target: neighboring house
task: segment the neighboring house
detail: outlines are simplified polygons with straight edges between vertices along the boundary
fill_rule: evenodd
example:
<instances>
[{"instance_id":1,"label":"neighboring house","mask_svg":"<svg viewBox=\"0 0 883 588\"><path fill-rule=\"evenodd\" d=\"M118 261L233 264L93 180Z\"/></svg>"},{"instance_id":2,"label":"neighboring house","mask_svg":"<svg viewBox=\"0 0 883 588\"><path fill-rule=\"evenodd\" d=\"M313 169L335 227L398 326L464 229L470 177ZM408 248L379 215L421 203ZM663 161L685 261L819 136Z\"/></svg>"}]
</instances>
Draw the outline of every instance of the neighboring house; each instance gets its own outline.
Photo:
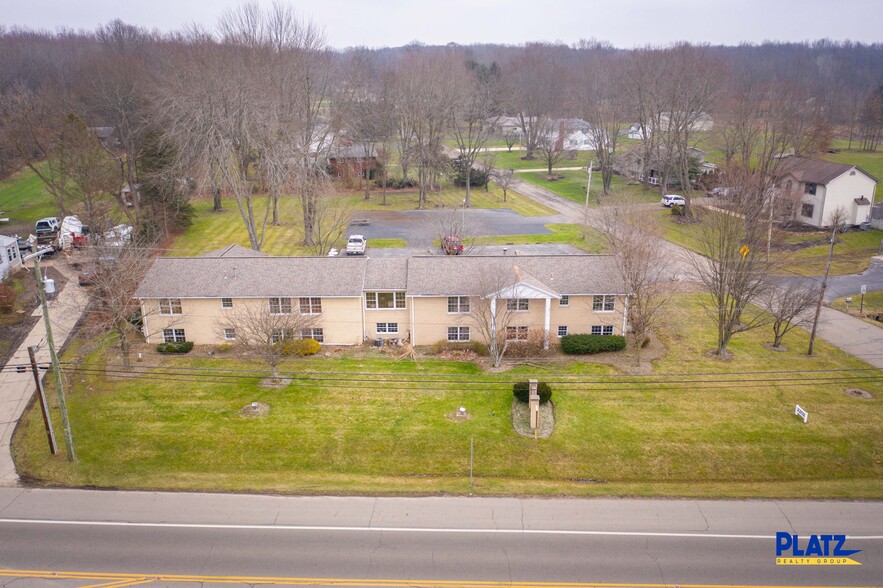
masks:
<instances>
[{"instance_id":1,"label":"neighboring house","mask_svg":"<svg viewBox=\"0 0 883 588\"><path fill-rule=\"evenodd\" d=\"M377 169L377 152L373 145L362 143L353 143L355 144L344 145L332 150L328 160L332 175L339 177L344 176L349 174L364 177L366 166L366 157L367 159L367 166L370 171Z\"/></svg>"},{"instance_id":2,"label":"neighboring house","mask_svg":"<svg viewBox=\"0 0 883 588\"><path fill-rule=\"evenodd\" d=\"M707 113L701 112L692 116L689 131L710 131L713 127L713 118ZM671 112L661 112L659 115L659 123L660 127L663 131L667 131L671 127L673 118L677 122L676 126L681 127L681 121L686 122L685 118L687 115L682 112L675 112L674 117ZM649 130L651 133L654 129L652 127Z\"/></svg>"},{"instance_id":3,"label":"neighboring house","mask_svg":"<svg viewBox=\"0 0 883 588\"><path fill-rule=\"evenodd\" d=\"M486 119L486 122L493 125L497 133L498 133L502 136L513 135L520 137L523 135L523 131L519 117L509 116L500 116Z\"/></svg>"},{"instance_id":4,"label":"neighboring house","mask_svg":"<svg viewBox=\"0 0 883 588\"><path fill-rule=\"evenodd\" d=\"M783 178L779 183L786 193L794 196L797 202L794 212L794 218L801 223L817 227L830 226L830 215L838 208L844 208L847 215L845 224L858 225L869 222L878 179L856 166L798 157L787 157L782 160L779 170Z\"/></svg>"},{"instance_id":5,"label":"neighboring house","mask_svg":"<svg viewBox=\"0 0 883 588\"><path fill-rule=\"evenodd\" d=\"M128 183L126 183L121 190L120 194L123 202L129 207L134 207L136 200L140 202L141 199L140 184L135 184L135 190L134 195Z\"/></svg>"},{"instance_id":6,"label":"neighboring house","mask_svg":"<svg viewBox=\"0 0 883 588\"><path fill-rule=\"evenodd\" d=\"M622 176L632 178L642 181L647 173L649 185L659 186L664 180L665 165L669 165L669 158L665 157L666 149L659 147L650 158L649 164L645 165L643 151L640 147L636 147L615 158L613 167L614 172ZM705 152L697 148L691 147L688 150L689 155L696 163L700 174L708 173L715 170L717 166L705 160ZM678 180L675 174L670 172L668 176L668 185L677 185Z\"/></svg>"},{"instance_id":7,"label":"neighboring house","mask_svg":"<svg viewBox=\"0 0 883 588\"><path fill-rule=\"evenodd\" d=\"M5 235L0 235L0 265L0 280L5 279L8 275L22 266L21 255L18 247L17 238Z\"/></svg>"},{"instance_id":8,"label":"neighboring house","mask_svg":"<svg viewBox=\"0 0 883 588\"><path fill-rule=\"evenodd\" d=\"M635 123L627 127L629 128L622 132L630 139L636 140L640 140L644 138L644 135L642 129L644 128L639 123ZM651 130L647 129L648 136Z\"/></svg>"},{"instance_id":9,"label":"neighboring house","mask_svg":"<svg viewBox=\"0 0 883 588\"><path fill-rule=\"evenodd\" d=\"M552 120L550 126L556 142L557 149L567 151L576 151L595 150L595 145L594 140L591 135L591 128L588 122L584 120L576 118Z\"/></svg>"},{"instance_id":10,"label":"neighboring house","mask_svg":"<svg viewBox=\"0 0 883 588\"><path fill-rule=\"evenodd\" d=\"M88 131L107 149L113 150L119 147L119 141L116 139L115 134L116 129L112 126L107 126L105 127L88 127Z\"/></svg>"},{"instance_id":11,"label":"neighboring house","mask_svg":"<svg viewBox=\"0 0 883 588\"><path fill-rule=\"evenodd\" d=\"M141 303L145 335L149 343L184 340L204 345L235 341L235 330L216 328L226 314L248 305L266 308L266 312L315 314L316 324L299 335L330 345L354 345L376 339L408 340L415 345L430 345L439 341L462 342L483 339L472 311L479 300L490 298L514 311L507 335L514 340L523 340L529 331L542 332L547 345L567 333L623 334L626 328L627 298L612 255L517 256L427 256L406 258L270 257L234 246L201 257L156 259L134 295Z\"/></svg>"}]
</instances>

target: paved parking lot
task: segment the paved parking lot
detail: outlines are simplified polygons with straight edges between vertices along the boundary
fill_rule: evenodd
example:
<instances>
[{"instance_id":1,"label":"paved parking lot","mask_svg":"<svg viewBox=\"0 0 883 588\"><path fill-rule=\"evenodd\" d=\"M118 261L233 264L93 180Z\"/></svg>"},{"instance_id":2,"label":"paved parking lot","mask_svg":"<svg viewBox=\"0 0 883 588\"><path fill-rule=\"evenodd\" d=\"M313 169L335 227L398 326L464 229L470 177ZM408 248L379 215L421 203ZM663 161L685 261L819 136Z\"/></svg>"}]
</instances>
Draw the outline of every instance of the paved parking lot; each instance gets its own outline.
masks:
<instances>
[{"instance_id":1,"label":"paved parking lot","mask_svg":"<svg viewBox=\"0 0 883 588\"><path fill-rule=\"evenodd\" d=\"M571 255L584 254L585 252L574 246L568 244L559 243L555 244L499 245L477 246L469 251L469 255ZM441 249L432 246L397 248L372 248L370 240L368 240L367 256L376 258L405 257L428 255L442 255Z\"/></svg>"}]
</instances>

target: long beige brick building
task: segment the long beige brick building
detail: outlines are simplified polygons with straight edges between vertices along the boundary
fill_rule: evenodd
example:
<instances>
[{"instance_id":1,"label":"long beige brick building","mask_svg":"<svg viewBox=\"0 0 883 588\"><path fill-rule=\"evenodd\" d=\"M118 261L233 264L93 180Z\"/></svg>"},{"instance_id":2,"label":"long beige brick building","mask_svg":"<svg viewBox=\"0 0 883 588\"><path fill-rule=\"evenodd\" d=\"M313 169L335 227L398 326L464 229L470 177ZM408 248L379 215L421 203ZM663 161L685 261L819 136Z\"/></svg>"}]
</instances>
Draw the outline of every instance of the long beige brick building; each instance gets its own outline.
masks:
<instances>
[{"instance_id":1,"label":"long beige brick building","mask_svg":"<svg viewBox=\"0 0 883 588\"><path fill-rule=\"evenodd\" d=\"M626 328L628 299L612 255L511 256L420 256L405 258L336 257L272 257L234 245L200 257L156 259L135 294L141 305L147 343L187 340L199 344L217 344L236 341L236 328L228 318L244 308L269 315L302 314L311 316L310 327L283 336L311 337L326 345L355 345L378 339L409 341L416 346L444 342L483 341L477 310L479 304L506 305L506 338L523 341L530 332L542 332L546 344L555 344L560 336L579 333L622 334Z\"/></svg>"}]
</instances>

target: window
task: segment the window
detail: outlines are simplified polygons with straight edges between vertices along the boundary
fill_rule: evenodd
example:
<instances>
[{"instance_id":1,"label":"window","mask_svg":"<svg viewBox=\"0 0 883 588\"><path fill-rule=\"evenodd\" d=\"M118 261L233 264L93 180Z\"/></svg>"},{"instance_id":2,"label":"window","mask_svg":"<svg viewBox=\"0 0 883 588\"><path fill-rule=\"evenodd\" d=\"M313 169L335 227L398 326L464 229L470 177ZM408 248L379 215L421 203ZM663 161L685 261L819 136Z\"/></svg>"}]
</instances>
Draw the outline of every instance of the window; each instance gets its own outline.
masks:
<instances>
[{"instance_id":1,"label":"window","mask_svg":"<svg viewBox=\"0 0 883 588\"><path fill-rule=\"evenodd\" d=\"M228 341L232 341L235 340L235 329L233 328L225 328L224 331L224 339Z\"/></svg>"},{"instance_id":2,"label":"window","mask_svg":"<svg viewBox=\"0 0 883 588\"><path fill-rule=\"evenodd\" d=\"M270 310L270 314L278 315L281 314L291 314L291 299L287 297L273 297L269 299Z\"/></svg>"},{"instance_id":3,"label":"window","mask_svg":"<svg viewBox=\"0 0 883 588\"><path fill-rule=\"evenodd\" d=\"M814 209L814 204L804 203L802 206L801 212L802 216L806 217L811 218L813 217Z\"/></svg>"},{"instance_id":4,"label":"window","mask_svg":"<svg viewBox=\"0 0 883 588\"><path fill-rule=\"evenodd\" d=\"M529 299L507 299L507 310L512 311L529 311Z\"/></svg>"},{"instance_id":5,"label":"window","mask_svg":"<svg viewBox=\"0 0 883 588\"><path fill-rule=\"evenodd\" d=\"M222 298L221 301L221 305L223 309L228 309L233 308L233 299L231 298Z\"/></svg>"},{"instance_id":6,"label":"window","mask_svg":"<svg viewBox=\"0 0 883 588\"><path fill-rule=\"evenodd\" d=\"M164 343L181 342L185 342L186 340L185 333L184 329L169 329L162 329Z\"/></svg>"},{"instance_id":7,"label":"window","mask_svg":"<svg viewBox=\"0 0 883 588\"><path fill-rule=\"evenodd\" d=\"M466 313L470 312L470 307L469 298L465 296L455 296L451 297L448 297L448 313Z\"/></svg>"},{"instance_id":8,"label":"window","mask_svg":"<svg viewBox=\"0 0 883 588\"><path fill-rule=\"evenodd\" d=\"M591 335L613 335L613 326L591 326Z\"/></svg>"},{"instance_id":9,"label":"window","mask_svg":"<svg viewBox=\"0 0 883 588\"><path fill-rule=\"evenodd\" d=\"M804 187L804 192L805 194L814 195L816 194L817 186L817 184L813 183L806 183Z\"/></svg>"},{"instance_id":10,"label":"window","mask_svg":"<svg viewBox=\"0 0 883 588\"><path fill-rule=\"evenodd\" d=\"M366 292L366 309L405 309L405 292Z\"/></svg>"},{"instance_id":11,"label":"window","mask_svg":"<svg viewBox=\"0 0 883 588\"><path fill-rule=\"evenodd\" d=\"M593 298L593 311L602 312L613 311L615 308L615 295L595 295Z\"/></svg>"},{"instance_id":12,"label":"window","mask_svg":"<svg viewBox=\"0 0 883 588\"><path fill-rule=\"evenodd\" d=\"M509 341L528 341L529 328L526 326L510 326L506 328L506 339Z\"/></svg>"},{"instance_id":13,"label":"window","mask_svg":"<svg viewBox=\"0 0 883 588\"><path fill-rule=\"evenodd\" d=\"M12 262L13 261L17 258L17 249L18 248L15 247L7 249L7 251L8 261Z\"/></svg>"},{"instance_id":14,"label":"window","mask_svg":"<svg viewBox=\"0 0 883 588\"><path fill-rule=\"evenodd\" d=\"M299 300L300 313L305 314L322 314L321 298L315 297L301 297Z\"/></svg>"},{"instance_id":15,"label":"window","mask_svg":"<svg viewBox=\"0 0 883 588\"><path fill-rule=\"evenodd\" d=\"M163 315L182 315L182 309L181 300L177 298L163 298L159 300L160 314Z\"/></svg>"},{"instance_id":16,"label":"window","mask_svg":"<svg viewBox=\"0 0 883 588\"><path fill-rule=\"evenodd\" d=\"M379 334L385 333L390 334L394 334L398 333L398 323L376 323L376 332Z\"/></svg>"},{"instance_id":17,"label":"window","mask_svg":"<svg viewBox=\"0 0 883 588\"><path fill-rule=\"evenodd\" d=\"M562 337L567 336L568 332L566 331L568 330L567 326L558 326L558 328L557 333L558 337Z\"/></svg>"},{"instance_id":18,"label":"window","mask_svg":"<svg viewBox=\"0 0 883 588\"><path fill-rule=\"evenodd\" d=\"M271 332L271 342L276 343L285 339L293 339L293 331L290 329L283 329L273 329Z\"/></svg>"},{"instance_id":19,"label":"window","mask_svg":"<svg viewBox=\"0 0 883 588\"><path fill-rule=\"evenodd\" d=\"M324 343L324 333L323 328L309 328L307 329L303 329L301 333L302 339L311 338L320 343Z\"/></svg>"},{"instance_id":20,"label":"window","mask_svg":"<svg viewBox=\"0 0 883 588\"><path fill-rule=\"evenodd\" d=\"M559 301L559 306L564 307L568 307L569 305L569 295L562 295Z\"/></svg>"},{"instance_id":21,"label":"window","mask_svg":"<svg viewBox=\"0 0 883 588\"><path fill-rule=\"evenodd\" d=\"M470 331L469 327L448 327L448 342L455 342L470 341Z\"/></svg>"}]
</instances>

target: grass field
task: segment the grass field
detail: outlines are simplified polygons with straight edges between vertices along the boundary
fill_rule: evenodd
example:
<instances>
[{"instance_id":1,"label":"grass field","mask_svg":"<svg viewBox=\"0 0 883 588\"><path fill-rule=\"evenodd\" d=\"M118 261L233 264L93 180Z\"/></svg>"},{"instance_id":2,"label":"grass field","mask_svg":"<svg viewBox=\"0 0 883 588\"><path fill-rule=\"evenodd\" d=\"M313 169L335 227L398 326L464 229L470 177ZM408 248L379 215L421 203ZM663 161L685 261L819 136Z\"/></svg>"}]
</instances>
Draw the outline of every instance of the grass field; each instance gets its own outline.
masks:
<instances>
[{"instance_id":1,"label":"grass field","mask_svg":"<svg viewBox=\"0 0 883 588\"><path fill-rule=\"evenodd\" d=\"M25 169L0 182L0 209L5 217L9 217L11 225L19 226L29 225L32 232L34 223L41 218L49 216L56 216L58 212L51 195L46 191L43 183L35 173L29 169Z\"/></svg>"},{"instance_id":2,"label":"grass field","mask_svg":"<svg viewBox=\"0 0 883 588\"><path fill-rule=\"evenodd\" d=\"M536 159L532 160L526 160L522 159L525 153L524 151L517 151L513 151L493 152L493 164L496 169L513 169L517 170L528 169L546 169L546 163L539 152L535 153ZM589 157L593 152L582 151L577 153L577 158L573 160L566 156L562 157L559 162L555 164L554 168L582 167L588 167Z\"/></svg>"},{"instance_id":3,"label":"grass field","mask_svg":"<svg viewBox=\"0 0 883 588\"><path fill-rule=\"evenodd\" d=\"M243 222L234 202L229 200L224 203L224 211L217 213L212 212L212 202L206 198L193 201L195 212L193 225L175 240L168 254L179 256L197 256L233 243L248 247L249 243ZM301 211L298 202L290 198L282 205L279 226L268 225L262 251L272 255L309 255L317 253L300 245L303 236ZM509 208L525 216L542 216L554 214L554 211L510 190L505 203L501 191L496 185L490 184L488 193L482 188L472 190L472 205L476 208ZM362 194L351 192L341 197L354 209L353 216L358 217L360 211L379 210L408 210L416 208L418 199L417 192L407 192L388 194L388 206L382 206L379 191L372 193L371 200L365 201ZM450 189L428 195L427 209L461 207L465 193L461 190ZM368 247L403 247L407 244L401 239L371 239ZM265 200L257 197L254 210L262 212ZM345 236L334 246L340 248L345 240Z\"/></svg>"},{"instance_id":4,"label":"grass field","mask_svg":"<svg viewBox=\"0 0 883 588\"><path fill-rule=\"evenodd\" d=\"M532 184L542 187L579 204L585 204L588 173L581 171L561 171L556 173L564 178L551 182L545 179L547 174L538 172L520 173L517 177ZM655 190L644 191L640 185L629 185L628 181L619 176L614 176L611 183L611 194L607 197L603 197L603 204L613 204L617 202L637 203L650 202L660 202L660 195ZM593 174L590 195L590 206L598 205L602 192L602 185L600 173Z\"/></svg>"},{"instance_id":5,"label":"grass field","mask_svg":"<svg viewBox=\"0 0 883 588\"><path fill-rule=\"evenodd\" d=\"M880 241L883 237L883 231L874 230L866 231L853 230L839 235L831 265L831 275L841 275L859 273L869 268L871 257L878 253ZM824 244L818 246L808 247L791 252L776 254L775 256L789 274L808 276L823 275L829 247ZM659 216L664 238L693 251L699 251L699 225L679 223L667 208L649 213ZM792 243L822 239L826 238L826 231L791 233L780 236L787 242Z\"/></svg>"},{"instance_id":6,"label":"grass field","mask_svg":"<svg viewBox=\"0 0 883 588\"><path fill-rule=\"evenodd\" d=\"M545 227L554 232L550 234L502 235L479 239L482 244L493 245L514 245L560 243L571 244L589 253L607 253L608 245L603 235L591 228L587 230L585 240L582 235L583 225L567 224L549 224Z\"/></svg>"},{"instance_id":7,"label":"grass field","mask_svg":"<svg viewBox=\"0 0 883 588\"><path fill-rule=\"evenodd\" d=\"M842 163L858 166L868 173L874 176L879 180L883 181L883 151L870 152L859 151L855 150L842 150L837 154L827 153L822 154L821 158L831 162ZM876 202L880 201L880 188L878 184Z\"/></svg>"},{"instance_id":8,"label":"grass field","mask_svg":"<svg viewBox=\"0 0 883 588\"><path fill-rule=\"evenodd\" d=\"M795 331L785 338L790 351L775 353L761 346L771 338L766 330L737 335L732 342L733 359L725 362L707 356L714 343L713 327L692 296L673 302L662 338L671 353L654 364L654 377L625 377L604 366L578 362L518 368L511 372L489 374L472 363L425 359L416 363L377 356L293 359L281 367L294 381L283 389L265 389L258 384L267 370L245 360L207 356L203 350L186 357L148 356L146 367L159 360L164 368L189 368L189 375L163 377L156 368L147 376L125 379L94 372L69 370L69 405L79 461L69 465L62 455L49 458L39 410L28 410L12 444L17 466L24 477L53 484L124 488L313 493L467 493L470 438L475 444L475 494L620 495L883 498L881 455L883 451L883 382L863 376L865 365L822 343L813 359L804 355L807 334ZM511 381L535 376L553 383L556 425L551 439L536 441L515 435L510 421ZM238 411L255 400L271 406L263 418L243 418ZM843 393L848 386L859 386L877 397L862 401ZM100 352L89 355L81 370L104 365ZM808 425L793 416L795 402L809 410ZM460 423L448 417L461 405L472 417ZM847 370L820 374L801 370ZM76 354L76 346L63 358L69 362Z\"/></svg>"}]
</instances>

